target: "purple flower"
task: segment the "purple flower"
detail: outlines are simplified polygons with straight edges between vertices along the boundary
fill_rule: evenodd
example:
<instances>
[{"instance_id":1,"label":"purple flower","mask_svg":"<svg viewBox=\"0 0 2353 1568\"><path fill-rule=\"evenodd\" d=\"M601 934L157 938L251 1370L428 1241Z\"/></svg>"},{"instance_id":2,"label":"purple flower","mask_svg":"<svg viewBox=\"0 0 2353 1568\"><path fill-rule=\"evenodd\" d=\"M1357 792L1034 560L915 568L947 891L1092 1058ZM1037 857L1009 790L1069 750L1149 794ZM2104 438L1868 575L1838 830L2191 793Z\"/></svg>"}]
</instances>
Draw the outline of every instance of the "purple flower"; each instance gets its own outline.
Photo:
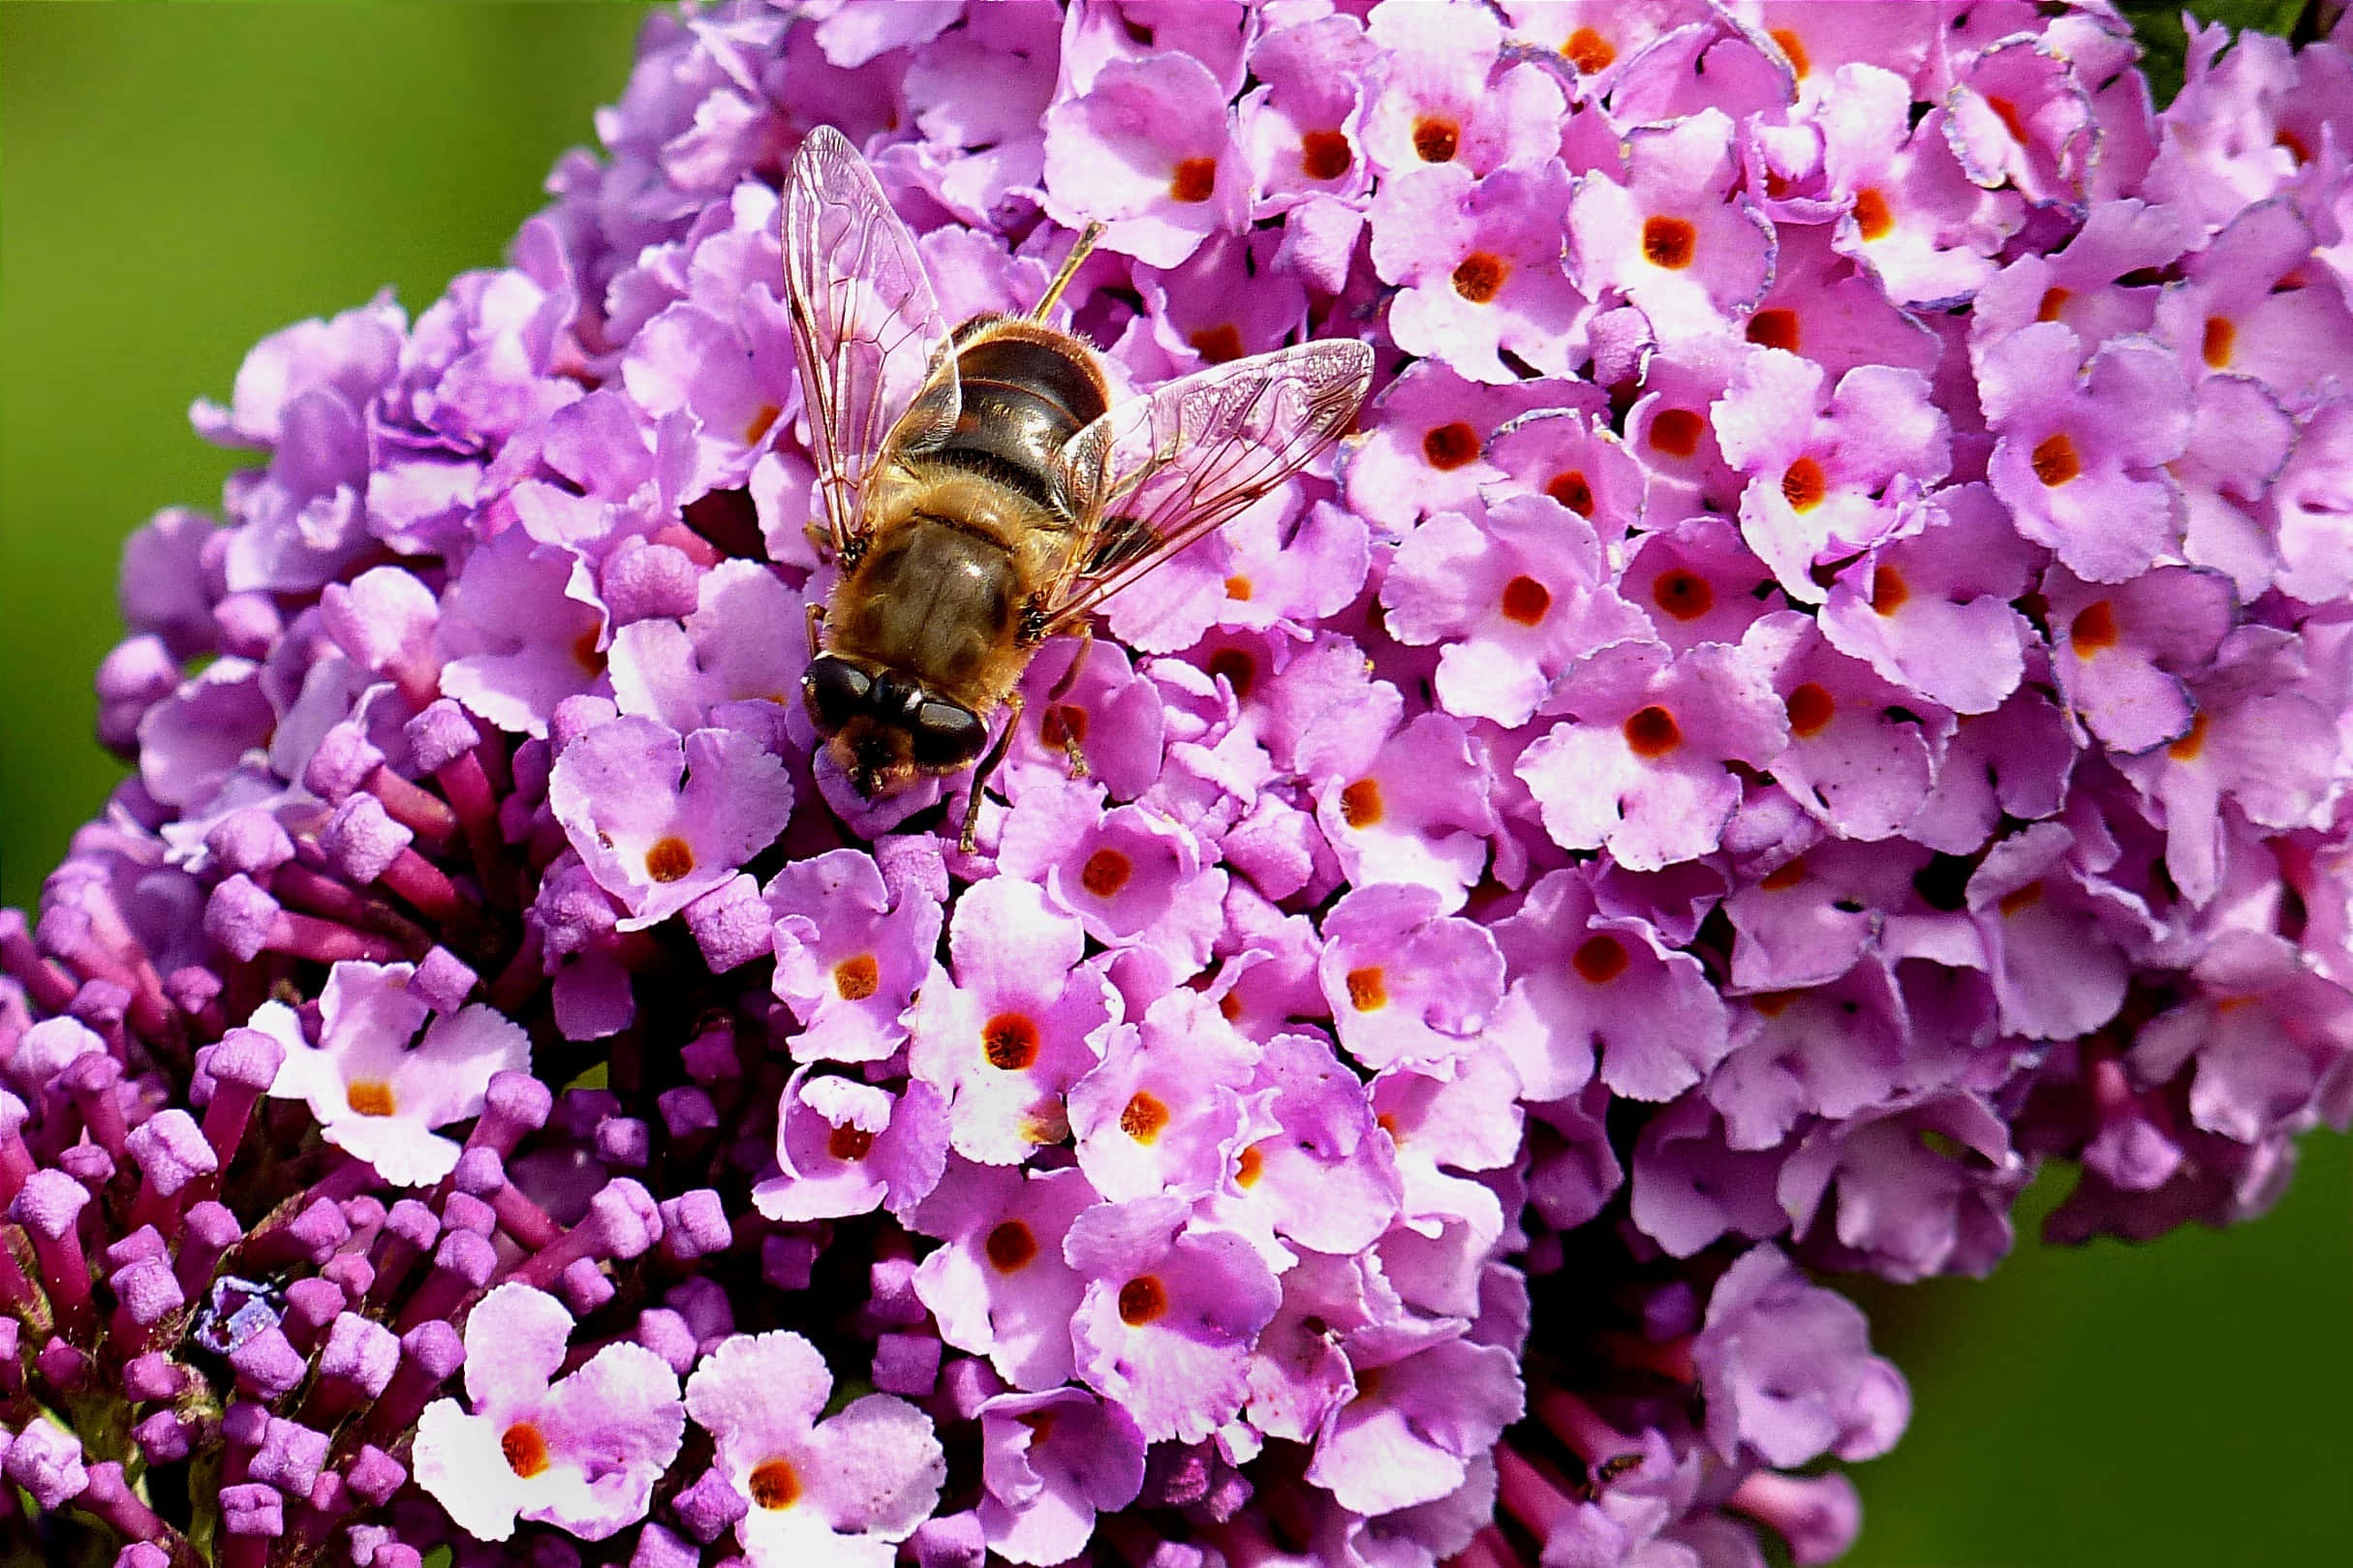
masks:
<instances>
[{"instance_id":1,"label":"purple flower","mask_svg":"<svg viewBox=\"0 0 2353 1568\"><path fill-rule=\"evenodd\" d=\"M757 1568L777 1568L820 1553L826 1560L882 1566L935 1506L946 1466L930 1420L909 1402L886 1394L866 1395L820 1422L834 1381L818 1351L798 1334L778 1331L729 1338L703 1361L686 1386L686 1409L718 1445L715 1472L749 1506L735 1523L736 1537Z\"/></svg>"},{"instance_id":2,"label":"purple flower","mask_svg":"<svg viewBox=\"0 0 2353 1568\"><path fill-rule=\"evenodd\" d=\"M1235 1233L1189 1226L1187 1204L1175 1195L1161 1194L1126 1203L1099 1205L1079 1214L1064 1242L1064 1255L1087 1284L1069 1326L1079 1379L1124 1406L1147 1440L1201 1441L1237 1414L1248 1395L1246 1372L1250 1348L1280 1306L1280 1290L1269 1269L1244 1238Z\"/></svg>"},{"instance_id":3,"label":"purple flower","mask_svg":"<svg viewBox=\"0 0 2353 1568\"><path fill-rule=\"evenodd\" d=\"M806 1220L864 1214L880 1206L904 1215L937 1185L947 1158L945 1118L936 1095L925 1084L912 1084L903 1096L839 1077L814 1077L805 1065L789 1082L780 1111L777 1157L783 1176L755 1184L752 1197L761 1213L777 1220Z\"/></svg>"},{"instance_id":4,"label":"purple flower","mask_svg":"<svg viewBox=\"0 0 2353 1568\"><path fill-rule=\"evenodd\" d=\"M789 815L794 792L782 763L746 733L727 728L699 728L683 737L651 720L622 716L589 729L558 755L548 783L548 804L595 880L628 909L619 929L633 930L658 923L719 885L781 832Z\"/></svg>"},{"instance_id":5,"label":"purple flower","mask_svg":"<svg viewBox=\"0 0 2353 1568\"><path fill-rule=\"evenodd\" d=\"M1821 1229L1812 1245L1835 1266L1863 1262L1891 1277L1904 1281L1941 1272L1983 1274L2009 1248L2007 1204L2028 1178L2025 1163L2009 1146L2003 1122L1982 1099L1964 1091L1909 1101L1898 1099L1875 1111L1819 1127L1790 1155L1780 1176L1778 1191L1799 1237Z\"/></svg>"},{"instance_id":6,"label":"purple flower","mask_svg":"<svg viewBox=\"0 0 2353 1568\"><path fill-rule=\"evenodd\" d=\"M1713 850L1741 797L1741 784L1727 763L1765 768L1784 751L1789 722L1764 682L1756 659L1744 651L1703 646L1663 666L1636 645L1627 659L1594 661L1554 699L1578 717L1559 723L1524 753L1515 770L1542 808L1546 831L1564 848L1605 848L1631 870L1652 870Z\"/></svg>"},{"instance_id":7,"label":"purple flower","mask_svg":"<svg viewBox=\"0 0 2353 1568\"><path fill-rule=\"evenodd\" d=\"M1615 168L1586 175L1578 181L1567 214L1573 276L1590 297L1614 290L1640 309L1660 340L1682 339L1714 331L1755 307L1771 278L1774 253L1773 226L1742 199L1725 199L1738 173L1733 152L1734 125L1713 107L1669 125L1636 127L1625 138L1624 182Z\"/></svg>"},{"instance_id":8,"label":"purple flower","mask_svg":"<svg viewBox=\"0 0 2353 1568\"><path fill-rule=\"evenodd\" d=\"M1443 901L1428 888L1405 884L1376 884L1347 894L1323 919L1325 945L1318 970L1343 1046L1364 1065L1378 1069L1401 1061L1416 1065L1445 1063L1470 1053L1502 997L1503 963L1491 936L1470 921L1441 914Z\"/></svg>"},{"instance_id":9,"label":"purple flower","mask_svg":"<svg viewBox=\"0 0 2353 1568\"><path fill-rule=\"evenodd\" d=\"M1981 396L1989 426L1999 435L1987 474L2026 538L2053 549L2067 568L2094 582L2127 581L2179 549L2183 508L2177 485L2159 469L2185 449L2192 414L2191 397L2174 366L2153 347L2125 341L2103 346L2086 361L2084 346L2064 324L2036 323L1988 348L1982 355Z\"/></svg>"},{"instance_id":10,"label":"purple flower","mask_svg":"<svg viewBox=\"0 0 2353 1568\"><path fill-rule=\"evenodd\" d=\"M1046 116L1044 180L1049 202L1058 219L1105 221L1104 245L1153 266L1174 267L1213 231L1236 232L1244 226L1250 203L1250 173L1233 138L1223 89L1196 59L1169 52L1109 62L1097 74L1089 89L1057 105Z\"/></svg>"},{"instance_id":11,"label":"purple flower","mask_svg":"<svg viewBox=\"0 0 2353 1568\"><path fill-rule=\"evenodd\" d=\"M1243 1127L1241 1090L1248 1084L1254 1050L1207 1001L1194 993L1178 991L1156 1002L1137 1028L1115 1032L1103 1061L1072 1087L1068 1100L1079 1166L1099 1194L1113 1203L1167 1191L1197 1199L1217 1185L1236 1153Z\"/></svg>"},{"instance_id":12,"label":"purple flower","mask_svg":"<svg viewBox=\"0 0 2353 1568\"><path fill-rule=\"evenodd\" d=\"M1042 882L1052 902L1076 919L1088 937L1115 949L1137 948L1160 955L1172 973L1191 973L1203 966L1222 921L1221 907L1228 879L1225 871L1206 865L1199 838L1146 806L1125 805L1105 811L1099 791L1087 784L1066 784L1058 787L1034 787L1006 822L998 857L1003 873Z\"/></svg>"},{"instance_id":13,"label":"purple flower","mask_svg":"<svg viewBox=\"0 0 2353 1568\"><path fill-rule=\"evenodd\" d=\"M1352 1360L1355 1395L1327 1417L1307 1472L1311 1480L1328 1487L1343 1505L1366 1514L1384 1513L1443 1497L1464 1484L1471 1460L1489 1451L1501 1431L1523 1414L1522 1389L1510 1351L1449 1337L1419 1347L1402 1336L1385 1348L1372 1349L1378 1337L1368 1332L1361 1361Z\"/></svg>"},{"instance_id":14,"label":"purple flower","mask_svg":"<svg viewBox=\"0 0 2353 1568\"><path fill-rule=\"evenodd\" d=\"M1079 964L1084 935L1076 919L1051 911L1037 885L1002 876L973 887L960 903L948 933L954 978L936 965L918 997L908 1070L948 1101L951 1143L965 1157L991 1163L1017 1164L1037 1145L1059 1141L1069 1125L1062 1095L1100 1058L1102 1033L1113 1019L1109 989L1094 968Z\"/></svg>"},{"instance_id":15,"label":"purple flower","mask_svg":"<svg viewBox=\"0 0 2353 1568\"><path fill-rule=\"evenodd\" d=\"M544 739L555 706L566 696L586 692L603 670L607 640L605 612L597 596L587 563L569 548L535 544L527 530L515 528L475 549L452 586L436 631L436 656L443 661L442 690L491 723Z\"/></svg>"},{"instance_id":16,"label":"purple flower","mask_svg":"<svg viewBox=\"0 0 2353 1568\"><path fill-rule=\"evenodd\" d=\"M633 618L613 634L608 662L615 703L622 713L656 719L683 735L704 725L721 704L740 700L764 700L784 705L796 704L806 650L802 638L779 634L777 628L799 625L804 613L800 597L770 571L749 562L728 561L696 577L690 560L661 544L615 558L618 564L652 562L662 552L692 593L691 607L680 617ZM628 608L672 609L654 596L669 587L658 586L654 568L631 573L644 599ZM607 567L605 594L616 595L615 569Z\"/></svg>"},{"instance_id":17,"label":"purple flower","mask_svg":"<svg viewBox=\"0 0 2353 1568\"><path fill-rule=\"evenodd\" d=\"M338 963L329 974L320 1005L319 1042L309 1043L294 1013L282 1002L266 1002L253 1012L249 1028L285 1054L267 1090L273 1097L304 1100L325 1139L368 1163L387 1181L403 1185L424 1185L447 1176L459 1157L459 1146L432 1129L480 1114L492 1076L527 1067L530 1048L522 1030L485 1005L439 1012L415 985L416 968L408 964Z\"/></svg>"},{"instance_id":18,"label":"purple flower","mask_svg":"<svg viewBox=\"0 0 2353 1568\"><path fill-rule=\"evenodd\" d=\"M773 917L776 965L772 989L805 1027L791 1045L797 1061L865 1061L887 1058L907 1036L903 1016L927 973L942 925L939 902L918 885L905 884L893 900L872 857L845 848L788 866L772 880L763 895Z\"/></svg>"},{"instance_id":19,"label":"purple flower","mask_svg":"<svg viewBox=\"0 0 2353 1568\"><path fill-rule=\"evenodd\" d=\"M912 1219L917 1230L946 1243L927 1257L915 1275L914 1288L949 1343L990 1359L998 1373L1018 1389L1046 1389L1068 1379L1072 1369L1069 1319L1085 1289L1085 1279L1064 1258L1062 1243L1076 1215L1100 1201L1081 1173L1072 1169L1030 1173L956 1161L929 1203Z\"/></svg>"},{"instance_id":20,"label":"purple flower","mask_svg":"<svg viewBox=\"0 0 2353 1568\"><path fill-rule=\"evenodd\" d=\"M1529 1097L1541 1101L1560 1099L1581 1089L1596 1070L1614 1093L1643 1100L1670 1099L1712 1068L1728 1047L1725 1006L1692 955L1670 947L1656 929L1638 917L1605 918L1596 907L1587 879L1572 870L1539 878L1515 915L1498 923L1494 933L1511 977L1502 1031Z\"/></svg>"},{"instance_id":21,"label":"purple flower","mask_svg":"<svg viewBox=\"0 0 2353 1568\"><path fill-rule=\"evenodd\" d=\"M1865 364L1847 372L1824 398L1826 377L1820 367L1781 350L1768 349L1746 358L1731 388L1711 414L1726 461L1749 477L1739 510L1744 534L1758 557L1773 567L1782 589L1796 599L1816 602L1822 592L1811 575L1816 561L1843 558L1882 540L1902 526L1901 505L1910 485L1931 485L1948 470L1947 419L1930 403L1927 381L1915 371ZM1793 416L1793 410L1818 410L1811 420Z\"/></svg>"},{"instance_id":22,"label":"purple flower","mask_svg":"<svg viewBox=\"0 0 2353 1568\"><path fill-rule=\"evenodd\" d=\"M1499 355L1506 351L1546 375L1567 375L1578 356L1579 322L1588 304L1563 271L1560 215L1568 200L1566 174L1555 161L1532 169L1503 169L1479 179L1461 164L1449 163L1401 172L1385 182L1371 213L1373 259L1382 279L1402 289L1391 304L1391 327L1401 349L1442 362L1474 381L1499 384L1514 378Z\"/></svg>"},{"instance_id":23,"label":"purple flower","mask_svg":"<svg viewBox=\"0 0 2353 1568\"><path fill-rule=\"evenodd\" d=\"M2353 1121L2353 816L2342 810L2353 583L2341 160L2353 70L2343 47L2196 34L2181 99L2159 115L2107 9L1098 1L1052 7L728 1L649 20L632 76L501 266L461 275L412 323L387 299L265 339L199 431L253 454L213 517L163 512L125 550L123 638L98 671L100 738L135 768L23 912L0 911L0 1509L62 1510L126 1568L491 1555L728 1563L1286 1560L1409 1568L1691 1562L1829 1561L1859 1527L1847 1461L1894 1441L1908 1399L1852 1306L1800 1268L1913 1277L1992 1268L2033 1171L2074 1164L2055 1238L2248 1218L2279 1195L2305 1131ZM801 696L810 606L836 591L817 479L828 409L800 379L781 211L820 124L867 160L948 325L1030 314L1089 220L1106 228L1043 322L1086 338L1118 403L1211 366L1319 337L1370 344L1385 380L1331 460L1261 492L1248 446L1175 444L1235 515L1021 659L968 854L959 776L868 801L817 748ZM1022 392L967 361L966 422L998 420ZM837 436L882 443L905 388L894 372L868 420ZM1068 532L1040 529L1018 574L1056 574ZM204 1453L212 1489L136 1484Z\"/></svg>"},{"instance_id":24,"label":"purple flower","mask_svg":"<svg viewBox=\"0 0 2353 1568\"><path fill-rule=\"evenodd\" d=\"M1742 1255L1716 1284L1693 1354L1709 1403L1709 1438L1720 1455L1733 1456L1747 1443L1777 1467L1802 1464L1828 1451L1852 1461L1884 1453L1908 1419L1909 1397L1904 1379L1890 1363L1869 1354L1866 1326L1860 1310L1832 1291L1809 1284L1777 1247L1766 1243Z\"/></svg>"},{"instance_id":25,"label":"purple flower","mask_svg":"<svg viewBox=\"0 0 2353 1568\"><path fill-rule=\"evenodd\" d=\"M1528 722L1563 672L1600 647L1648 635L1649 622L1605 583L1600 541L1579 515L1548 497L1517 496L1489 508L1477 524L1458 513L1441 513L1425 521L1398 548L1382 589L1391 629L1402 642L1441 644L1436 682L1440 702L1452 713L1514 728Z\"/></svg>"},{"instance_id":26,"label":"purple flower","mask_svg":"<svg viewBox=\"0 0 2353 1568\"><path fill-rule=\"evenodd\" d=\"M1400 727L1404 700L1395 688L1384 683L1367 689L1360 700L1332 702L1314 720L1298 746L1298 767L1316 784L1316 819L1344 873L1359 885L1409 884L1434 891L1445 908L1458 908L1489 858L1486 838L1497 830L1488 796L1490 781L1464 725L1442 714L1424 714Z\"/></svg>"},{"instance_id":27,"label":"purple flower","mask_svg":"<svg viewBox=\"0 0 2353 1568\"><path fill-rule=\"evenodd\" d=\"M1123 1405L1097 1399L1082 1390L1065 1388L1043 1393L997 1395L980 1407L985 1495L978 1512L989 1550L1016 1563L1042 1564L1064 1561L1087 1544L1099 1513L1126 1507L1142 1489L1146 1443Z\"/></svg>"},{"instance_id":28,"label":"purple flower","mask_svg":"<svg viewBox=\"0 0 2353 1568\"><path fill-rule=\"evenodd\" d=\"M511 1282L493 1291L475 1307L467 1328L466 1388L471 1411L447 1399L428 1405L419 1420L415 1460L417 1481L469 1532L485 1540L506 1541L519 1517L553 1523L585 1540L603 1540L646 1515L655 1482L678 1452L687 1416L675 1374L651 1351L630 1343L609 1344L558 1379L573 1319L552 1296Z\"/></svg>"}]
</instances>

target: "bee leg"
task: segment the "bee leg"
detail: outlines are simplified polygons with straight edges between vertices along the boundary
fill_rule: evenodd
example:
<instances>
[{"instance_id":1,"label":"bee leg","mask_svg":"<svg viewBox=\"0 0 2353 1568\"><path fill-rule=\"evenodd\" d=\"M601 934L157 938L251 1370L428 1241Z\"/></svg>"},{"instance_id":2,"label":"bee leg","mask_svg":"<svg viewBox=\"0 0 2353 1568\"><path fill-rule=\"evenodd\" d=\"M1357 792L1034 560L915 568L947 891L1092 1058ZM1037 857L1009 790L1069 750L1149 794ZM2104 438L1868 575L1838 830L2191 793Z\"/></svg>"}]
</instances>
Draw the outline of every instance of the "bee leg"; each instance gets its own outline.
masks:
<instances>
[{"instance_id":1,"label":"bee leg","mask_svg":"<svg viewBox=\"0 0 2353 1568\"><path fill-rule=\"evenodd\" d=\"M1068 665L1050 690L1047 696L1048 703L1059 702L1072 690L1081 674L1094 641L1093 624L1091 620L1082 623L1078 646Z\"/></svg>"},{"instance_id":2,"label":"bee leg","mask_svg":"<svg viewBox=\"0 0 2353 1568\"><path fill-rule=\"evenodd\" d=\"M959 849L968 854L975 852L976 823L986 783L1004 757L1022 717L1024 702L1018 691L1008 693L1006 702L1009 712L998 737L974 772L959 841Z\"/></svg>"},{"instance_id":3,"label":"bee leg","mask_svg":"<svg viewBox=\"0 0 2353 1568\"><path fill-rule=\"evenodd\" d=\"M810 658L813 661L820 655L819 628L824 618L825 607L821 601L812 601L806 605L806 631Z\"/></svg>"},{"instance_id":4,"label":"bee leg","mask_svg":"<svg viewBox=\"0 0 2353 1568\"><path fill-rule=\"evenodd\" d=\"M1047 693L1049 711L1074 689L1094 643L1092 620L1082 624L1078 646L1068 667ZM1062 725L1062 746L1068 763L1068 777L1073 780L1088 778L1092 774L1079 739L1068 723Z\"/></svg>"}]
</instances>

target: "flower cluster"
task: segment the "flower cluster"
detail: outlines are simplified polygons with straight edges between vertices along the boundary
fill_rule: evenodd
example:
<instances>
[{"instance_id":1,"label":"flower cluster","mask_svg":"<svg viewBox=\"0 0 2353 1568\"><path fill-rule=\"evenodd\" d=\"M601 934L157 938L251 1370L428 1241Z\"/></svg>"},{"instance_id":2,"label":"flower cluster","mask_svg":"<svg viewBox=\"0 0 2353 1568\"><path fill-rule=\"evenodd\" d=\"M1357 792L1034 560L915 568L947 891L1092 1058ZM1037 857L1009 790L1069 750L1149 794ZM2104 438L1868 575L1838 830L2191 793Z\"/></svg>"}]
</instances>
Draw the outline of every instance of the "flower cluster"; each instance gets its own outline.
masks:
<instances>
[{"instance_id":1,"label":"flower cluster","mask_svg":"<svg viewBox=\"0 0 2353 1568\"><path fill-rule=\"evenodd\" d=\"M100 731L137 768L0 943L0 1526L132 1568L455 1562L1253 1565L1752 1564L1835 1557L1858 1525L1844 1460L1894 1442L1908 1397L1853 1306L1805 1272L1983 1273L2009 1247L2011 1201L2042 1159L2081 1162L2060 1237L2241 1218L2278 1194L2301 1130L2353 1118L2353 397L2352 55L2201 33L2181 98L2160 115L2106 6L1610 3L811 4L657 15L598 157L568 156L504 268L465 275L412 322L388 297L264 340L198 430L256 455L213 516L166 511L130 540ZM814 472L779 259L779 184L802 136L843 126L912 227L949 319L1030 307L1079 223L1106 225L1061 315L1131 388L1315 335L1371 342L1382 386L1339 452L1108 605L1109 642L1047 645L969 854L961 778L868 803L812 759L804 625L834 580L809 539Z\"/></svg>"}]
</instances>

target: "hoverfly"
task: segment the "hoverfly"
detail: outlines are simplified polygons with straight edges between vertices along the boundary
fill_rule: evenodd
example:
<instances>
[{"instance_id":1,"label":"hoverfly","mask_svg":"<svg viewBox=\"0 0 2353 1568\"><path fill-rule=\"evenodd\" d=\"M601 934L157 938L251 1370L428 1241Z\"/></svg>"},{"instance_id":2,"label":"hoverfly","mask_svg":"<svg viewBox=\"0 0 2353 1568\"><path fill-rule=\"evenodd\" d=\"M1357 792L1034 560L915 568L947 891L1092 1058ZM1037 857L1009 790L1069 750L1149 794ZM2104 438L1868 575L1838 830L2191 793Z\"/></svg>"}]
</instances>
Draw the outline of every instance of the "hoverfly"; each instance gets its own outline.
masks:
<instances>
[{"instance_id":1,"label":"hoverfly","mask_svg":"<svg viewBox=\"0 0 2353 1568\"><path fill-rule=\"evenodd\" d=\"M859 793L870 798L975 764L961 838L970 851L982 790L1022 717L1018 681L1042 641L1068 630L1090 638L1092 610L1270 492L1336 439L1356 414L1370 384L1373 352L1357 340L1318 340L1215 366L1111 408L1106 377L1086 342L1044 322L1100 230L1091 226L1028 316L980 315L948 331L915 246L862 157L836 129L819 126L798 148L784 192L783 247L789 307L824 516L811 530L840 574L826 601L811 606L804 703L832 758ZM992 745L988 725L1001 709L1009 711Z\"/></svg>"}]
</instances>

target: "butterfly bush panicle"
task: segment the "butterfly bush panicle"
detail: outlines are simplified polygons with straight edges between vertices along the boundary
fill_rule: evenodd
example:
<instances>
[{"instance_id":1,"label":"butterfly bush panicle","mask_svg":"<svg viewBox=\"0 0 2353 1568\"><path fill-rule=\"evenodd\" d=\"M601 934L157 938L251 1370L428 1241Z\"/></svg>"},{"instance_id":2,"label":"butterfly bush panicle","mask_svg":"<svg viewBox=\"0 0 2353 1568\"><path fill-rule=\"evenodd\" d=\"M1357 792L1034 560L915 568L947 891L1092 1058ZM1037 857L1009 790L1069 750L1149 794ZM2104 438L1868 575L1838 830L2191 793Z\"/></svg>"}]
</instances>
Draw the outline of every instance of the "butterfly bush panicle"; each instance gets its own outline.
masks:
<instances>
[{"instance_id":1,"label":"butterfly bush panicle","mask_svg":"<svg viewBox=\"0 0 2353 1568\"><path fill-rule=\"evenodd\" d=\"M122 641L98 671L100 739L136 767L0 941L0 1536L120 1568L460 1564L1434 1565L1827 1562L1860 1526L1847 1462L1897 1441L1909 1394L1822 1271L1983 1274L2009 1249L2016 1196L2046 1160L2078 1167L2050 1235L2140 1237L2259 1214L2288 1182L2299 1134L2353 1119L2353 577L2347 52L2202 28L2161 114L2107 5L1437 4L730 4L652 16L627 87L497 268L464 275L414 317L387 296L263 341L197 430L253 457L214 513L163 511L125 547ZM1107 226L1056 309L1126 392L1314 337L1369 344L1378 384L1339 449L1105 605L1105 641L1045 645L968 852L965 774L867 802L827 757L799 693L831 566L779 239L790 159L818 125L840 127L906 222L949 319L1030 310L1086 222Z\"/></svg>"}]
</instances>

